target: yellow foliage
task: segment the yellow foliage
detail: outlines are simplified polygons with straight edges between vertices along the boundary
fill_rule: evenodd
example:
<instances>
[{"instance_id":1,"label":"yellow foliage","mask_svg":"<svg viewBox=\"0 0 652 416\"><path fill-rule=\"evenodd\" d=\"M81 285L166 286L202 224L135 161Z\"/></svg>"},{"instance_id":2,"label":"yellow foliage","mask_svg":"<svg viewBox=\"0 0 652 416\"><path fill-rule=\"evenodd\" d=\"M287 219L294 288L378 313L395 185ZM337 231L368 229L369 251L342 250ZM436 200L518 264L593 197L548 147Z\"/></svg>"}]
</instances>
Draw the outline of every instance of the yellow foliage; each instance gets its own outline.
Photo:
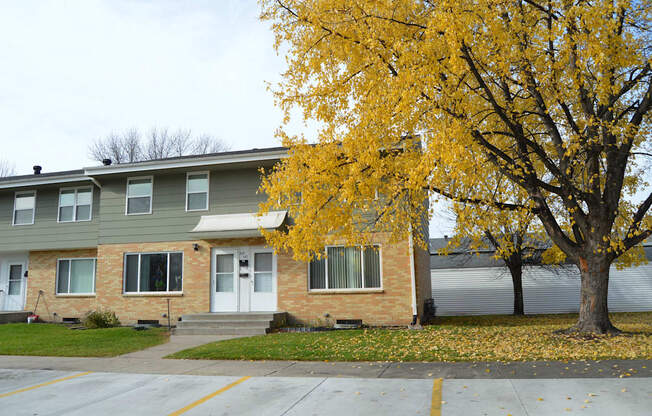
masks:
<instances>
[{"instance_id":1,"label":"yellow foliage","mask_svg":"<svg viewBox=\"0 0 652 416\"><path fill-rule=\"evenodd\" d=\"M413 230L421 244L425 244L424 225L433 212L425 202L431 195L443 195L453 200L462 233L475 234L496 224L533 224L535 234L548 233L561 252L575 261L589 257L615 259L652 233L652 217L646 208L638 221L632 195L650 186L641 177L639 151L650 145L651 56L649 47L652 2L635 0L576 2L562 0L517 2L504 0L444 1L398 0L261 0L263 19L271 22L278 50L287 53L288 70L273 93L288 122L291 110L298 107L306 119L317 120L322 127L316 144L310 146L304 137L289 136L281 129L278 134L291 155L267 177L261 188L270 198L261 211L288 206L293 222L287 231L265 234L278 249L291 249L297 258L305 259L315 254L331 238L354 244L364 242L367 230L381 230L397 240ZM631 256L622 258L624 263L636 260ZM563 257L551 252L550 259Z\"/></svg>"}]
</instances>

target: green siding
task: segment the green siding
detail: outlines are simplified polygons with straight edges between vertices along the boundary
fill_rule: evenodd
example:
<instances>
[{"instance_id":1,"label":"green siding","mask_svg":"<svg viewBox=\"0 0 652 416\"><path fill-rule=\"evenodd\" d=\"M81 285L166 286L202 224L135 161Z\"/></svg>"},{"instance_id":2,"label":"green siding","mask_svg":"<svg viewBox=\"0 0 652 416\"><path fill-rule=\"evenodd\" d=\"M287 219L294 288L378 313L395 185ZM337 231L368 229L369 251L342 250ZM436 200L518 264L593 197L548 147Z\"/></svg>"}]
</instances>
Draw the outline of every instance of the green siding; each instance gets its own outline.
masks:
<instances>
[{"instance_id":1,"label":"green siding","mask_svg":"<svg viewBox=\"0 0 652 416\"><path fill-rule=\"evenodd\" d=\"M97 187L93 186L93 207L92 220L84 222L58 223L57 218L59 189L63 187L88 186L89 182L60 186L53 186L20 189L21 191L36 190L36 207L34 224L28 225L13 226L12 221L15 190L6 190L0 191L0 251L37 250L44 250L95 247L98 242L100 193Z\"/></svg>"},{"instance_id":2,"label":"green siding","mask_svg":"<svg viewBox=\"0 0 652 416\"><path fill-rule=\"evenodd\" d=\"M185 212L186 172L166 173L154 174L152 214L136 215L125 215L126 177L101 180L102 186L99 239L100 244L112 244L190 240L197 238L188 232L195 227L202 215L210 215L257 212L259 203L263 201L264 196L257 193L261 178L259 173L256 169L216 170L210 172L209 211Z\"/></svg>"}]
</instances>

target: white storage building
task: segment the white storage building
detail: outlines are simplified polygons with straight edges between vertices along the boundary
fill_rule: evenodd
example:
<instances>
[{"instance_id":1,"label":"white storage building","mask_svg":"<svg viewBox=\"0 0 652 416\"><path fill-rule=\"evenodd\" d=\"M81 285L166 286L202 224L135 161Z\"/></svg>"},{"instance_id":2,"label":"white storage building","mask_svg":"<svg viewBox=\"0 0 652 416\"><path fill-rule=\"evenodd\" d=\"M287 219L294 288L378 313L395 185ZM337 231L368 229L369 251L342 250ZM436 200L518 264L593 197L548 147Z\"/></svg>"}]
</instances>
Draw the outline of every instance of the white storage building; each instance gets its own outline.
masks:
<instances>
[{"instance_id":1,"label":"white storage building","mask_svg":"<svg viewBox=\"0 0 652 416\"><path fill-rule=\"evenodd\" d=\"M469 315L511 314L513 310L513 287L510 273L501 261L493 259L493 253L489 251L478 255L465 253L461 251L444 256L438 254L437 250L447 244L446 239L430 239L432 294L438 316ZM580 286L579 270L573 265L557 268L530 266L523 268L524 305L526 314L567 313L578 313ZM615 312L638 311L652 311L652 240L648 240L643 246L649 263L644 265L618 270L612 266L610 274L608 304L609 310Z\"/></svg>"}]
</instances>

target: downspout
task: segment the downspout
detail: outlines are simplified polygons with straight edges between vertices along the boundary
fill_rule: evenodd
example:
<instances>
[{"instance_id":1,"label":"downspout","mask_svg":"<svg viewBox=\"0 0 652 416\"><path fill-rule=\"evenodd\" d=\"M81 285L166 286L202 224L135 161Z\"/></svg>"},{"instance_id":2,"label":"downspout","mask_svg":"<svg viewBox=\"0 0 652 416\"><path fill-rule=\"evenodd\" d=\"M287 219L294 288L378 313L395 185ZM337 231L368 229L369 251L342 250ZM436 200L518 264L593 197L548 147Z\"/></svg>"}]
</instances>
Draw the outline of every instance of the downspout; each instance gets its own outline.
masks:
<instances>
[{"instance_id":1,"label":"downspout","mask_svg":"<svg viewBox=\"0 0 652 416\"><path fill-rule=\"evenodd\" d=\"M416 325L418 316L417 309L416 286L416 278L414 256L414 251L413 238L412 227L410 223L409 228L409 245L410 267L411 282L412 296L412 320L411 325Z\"/></svg>"}]
</instances>

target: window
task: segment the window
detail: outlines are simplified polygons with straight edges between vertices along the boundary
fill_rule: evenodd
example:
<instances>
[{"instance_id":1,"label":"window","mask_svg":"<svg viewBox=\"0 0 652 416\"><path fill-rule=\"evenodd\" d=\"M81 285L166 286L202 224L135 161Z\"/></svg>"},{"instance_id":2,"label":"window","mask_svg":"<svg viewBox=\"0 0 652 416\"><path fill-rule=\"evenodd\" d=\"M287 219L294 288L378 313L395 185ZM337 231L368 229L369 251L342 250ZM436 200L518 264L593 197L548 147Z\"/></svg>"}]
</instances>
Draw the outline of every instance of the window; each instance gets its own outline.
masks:
<instances>
[{"instance_id":1,"label":"window","mask_svg":"<svg viewBox=\"0 0 652 416\"><path fill-rule=\"evenodd\" d=\"M15 200L13 218L13 225L29 225L34 223L36 191L29 191L27 192L17 192L15 195Z\"/></svg>"},{"instance_id":2,"label":"window","mask_svg":"<svg viewBox=\"0 0 652 416\"><path fill-rule=\"evenodd\" d=\"M23 266L20 264L15 265L10 265L9 274L9 280L8 295L20 295L22 291L22 282L23 274L22 270Z\"/></svg>"},{"instance_id":3,"label":"window","mask_svg":"<svg viewBox=\"0 0 652 416\"><path fill-rule=\"evenodd\" d=\"M151 253L125 254L125 266L124 289L125 293L158 292L182 292L183 254L178 252L169 252L167 253Z\"/></svg>"},{"instance_id":4,"label":"window","mask_svg":"<svg viewBox=\"0 0 652 416\"><path fill-rule=\"evenodd\" d=\"M187 176L186 201L186 211L208 210L209 180L209 174L207 173L188 173Z\"/></svg>"},{"instance_id":5,"label":"window","mask_svg":"<svg viewBox=\"0 0 652 416\"><path fill-rule=\"evenodd\" d=\"M234 292L234 254L220 254L216 256L216 292Z\"/></svg>"},{"instance_id":6,"label":"window","mask_svg":"<svg viewBox=\"0 0 652 416\"><path fill-rule=\"evenodd\" d=\"M56 293L59 294L94 294L95 290L95 281L96 259L58 259Z\"/></svg>"},{"instance_id":7,"label":"window","mask_svg":"<svg viewBox=\"0 0 652 416\"><path fill-rule=\"evenodd\" d=\"M352 247L332 246L326 248L327 257L319 260L315 259L309 265L310 290L324 290L381 288L380 251L379 246L362 247Z\"/></svg>"},{"instance_id":8,"label":"window","mask_svg":"<svg viewBox=\"0 0 652 416\"><path fill-rule=\"evenodd\" d=\"M92 197L93 195L92 188L74 188L70 189L61 189L59 196L59 205L58 222L64 222L87 221L91 220L92 202Z\"/></svg>"},{"instance_id":9,"label":"window","mask_svg":"<svg viewBox=\"0 0 652 416\"><path fill-rule=\"evenodd\" d=\"M140 178L130 178L127 180L126 211L126 215L149 214L152 212L152 177L142 177Z\"/></svg>"},{"instance_id":10,"label":"window","mask_svg":"<svg viewBox=\"0 0 652 416\"><path fill-rule=\"evenodd\" d=\"M273 253L269 252L263 253L254 253L254 292L265 292L269 293L273 292Z\"/></svg>"}]
</instances>

